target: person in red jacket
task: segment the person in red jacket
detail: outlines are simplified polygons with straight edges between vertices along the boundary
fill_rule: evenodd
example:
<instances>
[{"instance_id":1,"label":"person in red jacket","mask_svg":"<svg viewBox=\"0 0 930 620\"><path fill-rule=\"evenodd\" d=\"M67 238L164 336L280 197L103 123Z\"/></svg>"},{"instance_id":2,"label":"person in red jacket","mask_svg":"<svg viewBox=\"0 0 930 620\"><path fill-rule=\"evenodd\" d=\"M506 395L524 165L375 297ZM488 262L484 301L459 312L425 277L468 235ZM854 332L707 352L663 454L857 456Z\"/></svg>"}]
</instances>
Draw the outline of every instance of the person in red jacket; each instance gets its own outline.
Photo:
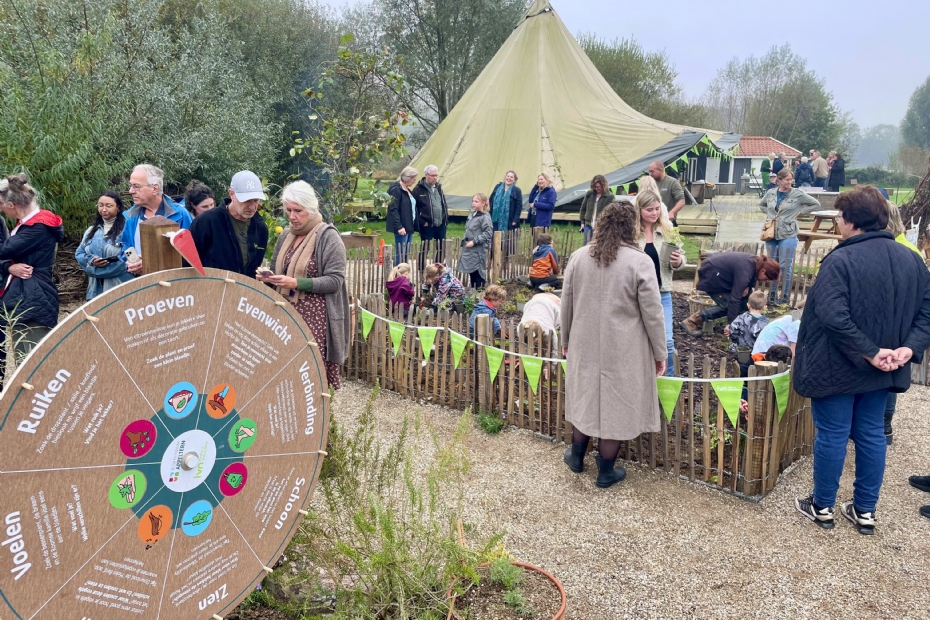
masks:
<instances>
[{"instance_id":1,"label":"person in red jacket","mask_svg":"<svg viewBox=\"0 0 930 620\"><path fill-rule=\"evenodd\" d=\"M557 255L554 249L551 245L552 241L551 235L542 232L537 238L538 245L534 248L533 255L533 261L529 275L530 283L533 288L539 288L544 285L552 285L558 282L557 274L559 273L559 269Z\"/></svg>"}]
</instances>

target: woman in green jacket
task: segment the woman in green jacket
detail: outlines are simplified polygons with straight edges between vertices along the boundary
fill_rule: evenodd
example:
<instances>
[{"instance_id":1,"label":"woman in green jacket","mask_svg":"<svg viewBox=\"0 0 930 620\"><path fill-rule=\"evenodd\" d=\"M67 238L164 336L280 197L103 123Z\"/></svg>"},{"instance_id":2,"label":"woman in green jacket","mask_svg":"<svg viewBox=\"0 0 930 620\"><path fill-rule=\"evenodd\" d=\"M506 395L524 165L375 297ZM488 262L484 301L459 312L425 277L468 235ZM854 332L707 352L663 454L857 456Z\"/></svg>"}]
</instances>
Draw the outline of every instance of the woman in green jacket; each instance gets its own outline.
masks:
<instances>
[{"instance_id":1,"label":"woman in green jacket","mask_svg":"<svg viewBox=\"0 0 930 620\"><path fill-rule=\"evenodd\" d=\"M582 202L580 210L581 230L584 236L584 244L587 245L592 237L597 215L600 211L614 200L614 194L609 189L606 178L602 175L596 175L591 182L590 190L586 192Z\"/></svg>"},{"instance_id":2,"label":"woman in green jacket","mask_svg":"<svg viewBox=\"0 0 930 620\"><path fill-rule=\"evenodd\" d=\"M766 216L766 222L775 220L775 238L765 242L767 256L778 261L784 274L784 284L781 297L776 298L777 284L773 286L769 300L770 304L788 302L791 282L793 261L798 242L798 226L797 219L799 215L811 213L821 208L819 201L803 191L792 187L794 177L790 169L786 167L777 173L777 187L767 191L760 202L760 207Z\"/></svg>"}]
</instances>

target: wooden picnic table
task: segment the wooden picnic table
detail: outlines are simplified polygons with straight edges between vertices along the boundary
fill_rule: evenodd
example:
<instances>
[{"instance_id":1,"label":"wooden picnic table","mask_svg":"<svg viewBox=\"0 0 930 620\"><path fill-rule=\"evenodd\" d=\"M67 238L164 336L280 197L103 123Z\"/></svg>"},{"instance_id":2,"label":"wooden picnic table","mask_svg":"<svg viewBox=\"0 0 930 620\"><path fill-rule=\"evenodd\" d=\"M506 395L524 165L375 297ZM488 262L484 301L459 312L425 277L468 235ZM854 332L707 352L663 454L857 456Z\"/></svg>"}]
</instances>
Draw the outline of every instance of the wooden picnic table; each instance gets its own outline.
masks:
<instances>
[{"instance_id":1,"label":"wooden picnic table","mask_svg":"<svg viewBox=\"0 0 930 620\"><path fill-rule=\"evenodd\" d=\"M804 239L804 252L808 251L813 241L817 239L829 239L842 240L836 227L836 218L840 212L836 210L813 211L814 221L810 231L799 231L798 237ZM830 223L830 228L820 231L821 224L828 220Z\"/></svg>"}]
</instances>

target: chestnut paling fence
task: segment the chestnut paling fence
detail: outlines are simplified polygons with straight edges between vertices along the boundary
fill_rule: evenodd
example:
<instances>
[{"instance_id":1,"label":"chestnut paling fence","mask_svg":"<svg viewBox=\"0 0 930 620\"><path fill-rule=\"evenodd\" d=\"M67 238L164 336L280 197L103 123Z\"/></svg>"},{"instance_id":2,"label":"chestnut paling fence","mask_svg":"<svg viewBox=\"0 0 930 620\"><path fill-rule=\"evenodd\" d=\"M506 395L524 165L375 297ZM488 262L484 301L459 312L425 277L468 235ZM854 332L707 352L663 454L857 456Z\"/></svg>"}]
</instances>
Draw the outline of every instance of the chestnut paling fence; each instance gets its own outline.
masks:
<instances>
[{"instance_id":1,"label":"chestnut paling fence","mask_svg":"<svg viewBox=\"0 0 930 620\"><path fill-rule=\"evenodd\" d=\"M393 245L386 245L379 250L360 248L347 250L347 283L350 295L359 300L369 294L383 293L384 285L393 266L398 262L408 262L412 268L412 283L418 290L422 280L422 267L437 262L445 263L465 285L469 284L467 275L456 270L461 251L461 238L451 238L441 241L413 241L402 248L399 257ZM536 235L545 229L538 228L532 229L526 228L495 234L488 260L488 282L528 277ZM814 282L822 259L827 253L826 248L795 252L793 260L793 276L787 296L792 307L803 301ZM698 265L709 256L717 252L739 251L757 255L765 255L764 243L733 244L702 241L698 255L687 258ZM564 271L571 253L581 246L581 236L573 230L560 230L553 235L553 244L559 259L560 269ZM786 273L781 273L777 282L760 284L760 288L768 293L774 286L781 297L785 296Z\"/></svg>"},{"instance_id":2,"label":"chestnut paling fence","mask_svg":"<svg viewBox=\"0 0 930 620\"><path fill-rule=\"evenodd\" d=\"M366 295L354 310L354 327L349 355L342 370L345 377L380 385L409 399L461 409L472 405L478 411L500 415L509 423L555 441L571 442L571 425L565 419L565 379L556 336L524 330L513 320L503 323L501 337L493 337L488 317L478 317L473 338L469 338L468 317L443 310L415 312L405 319L399 308L386 309L382 294ZM663 415L659 432L646 434L622 444L621 457L744 497L762 497L771 490L782 472L803 456L811 453L814 434L809 402L788 388L784 413L780 415L773 383L769 380L748 380L748 412L731 418L726 413L710 380L739 377L738 365L725 359L697 358L692 355L676 360L676 374L684 380L670 417ZM750 377L776 375L786 372L787 367L762 363L750 369ZM495 374L488 365L502 356ZM461 355L456 364L456 341Z\"/></svg>"}]
</instances>

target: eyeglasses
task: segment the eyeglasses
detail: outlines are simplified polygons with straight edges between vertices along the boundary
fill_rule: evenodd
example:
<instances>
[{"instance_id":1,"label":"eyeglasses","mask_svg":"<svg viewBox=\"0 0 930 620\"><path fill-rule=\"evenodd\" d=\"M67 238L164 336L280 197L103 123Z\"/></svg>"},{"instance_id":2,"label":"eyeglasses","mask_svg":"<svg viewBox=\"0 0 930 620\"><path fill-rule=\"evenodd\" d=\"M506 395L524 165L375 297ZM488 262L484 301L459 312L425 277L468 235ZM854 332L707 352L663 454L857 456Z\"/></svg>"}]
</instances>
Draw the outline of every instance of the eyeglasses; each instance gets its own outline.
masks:
<instances>
[{"instance_id":1,"label":"eyeglasses","mask_svg":"<svg viewBox=\"0 0 930 620\"><path fill-rule=\"evenodd\" d=\"M128 188L130 189L128 190L135 190L137 191L144 187L150 187L153 185L151 184L129 184Z\"/></svg>"}]
</instances>

